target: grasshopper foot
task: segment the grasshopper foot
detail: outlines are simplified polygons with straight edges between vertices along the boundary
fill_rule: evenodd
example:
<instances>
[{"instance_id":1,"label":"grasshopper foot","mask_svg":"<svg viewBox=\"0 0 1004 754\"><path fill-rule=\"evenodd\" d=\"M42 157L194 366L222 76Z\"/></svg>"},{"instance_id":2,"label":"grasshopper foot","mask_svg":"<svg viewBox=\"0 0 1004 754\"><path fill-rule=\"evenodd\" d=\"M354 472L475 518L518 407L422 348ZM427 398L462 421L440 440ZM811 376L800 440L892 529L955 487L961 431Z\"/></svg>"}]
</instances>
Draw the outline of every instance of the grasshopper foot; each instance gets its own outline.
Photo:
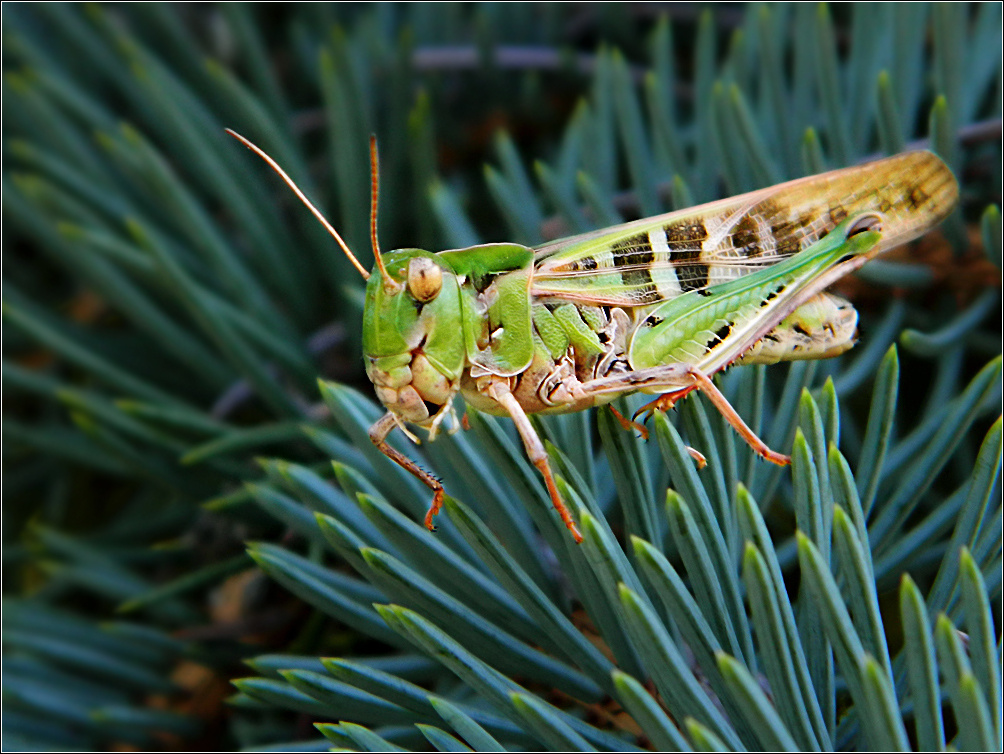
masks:
<instances>
[{"instance_id":1,"label":"grasshopper foot","mask_svg":"<svg viewBox=\"0 0 1004 754\"><path fill-rule=\"evenodd\" d=\"M435 532L437 528L434 523L434 517L441 511L444 493L443 488L435 490L433 501L429 509L426 514L424 521L426 528L430 531Z\"/></svg>"},{"instance_id":2,"label":"grasshopper foot","mask_svg":"<svg viewBox=\"0 0 1004 754\"><path fill-rule=\"evenodd\" d=\"M761 453L758 448L754 447L754 450L765 460L783 467L791 464L791 460L790 456L774 451L769 448L766 449L766 452Z\"/></svg>"},{"instance_id":3,"label":"grasshopper foot","mask_svg":"<svg viewBox=\"0 0 1004 754\"><path fill-rule=\"evenodd\" d=\"M690 446L687 446L687 451L696 464L699 471L707 466L707 462L706 458L701 452Z\"/></svg>"}]
</instances>

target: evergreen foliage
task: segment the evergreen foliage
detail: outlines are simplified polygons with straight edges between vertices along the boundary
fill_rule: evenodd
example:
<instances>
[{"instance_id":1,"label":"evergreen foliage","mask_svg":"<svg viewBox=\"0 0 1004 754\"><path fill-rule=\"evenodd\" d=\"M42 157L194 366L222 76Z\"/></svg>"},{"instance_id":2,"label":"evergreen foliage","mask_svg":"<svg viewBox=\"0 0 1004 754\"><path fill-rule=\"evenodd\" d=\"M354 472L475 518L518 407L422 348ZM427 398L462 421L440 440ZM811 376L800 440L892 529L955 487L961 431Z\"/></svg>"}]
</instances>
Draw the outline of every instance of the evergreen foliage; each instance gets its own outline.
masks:
<instances>
[{"instance_id":1,"label":"evergreen foliage","mask_svg":"<svg viewBox=\"0 0 1004 754\"><path fill-rule=\"evenodd\" d=\"M149 5L4 4L4 509L3 722L6 749L184 746L378 750L1001 749L1001 269L1001 4L769 5L693 7L559 4ZM422 526L429 490L374 449L365 431L380 414L358 359L363 282L321 228L261 163L222 132L238 130L274 156L359 252L369 247L369 133L378 134L382 166L380 234L385 249L414 245L433 250L501 240L531 244L915 147L937 150L963 183L961 208L917 248L869 264L848 288L862 315L862 344L837 360L733 369L718 378L722 390L772 447L793 452L790 471L762 465L699 395L652 419L648 443L624 431L609 409L535 420L586 540L573 544L510 423L471 412L471 430L401 450L443 479L448 495L435 536ZM212 681L244 675L223 713ZM705 453L708 467L696 471L687 444Z\"/></svg>"}]
</instances>

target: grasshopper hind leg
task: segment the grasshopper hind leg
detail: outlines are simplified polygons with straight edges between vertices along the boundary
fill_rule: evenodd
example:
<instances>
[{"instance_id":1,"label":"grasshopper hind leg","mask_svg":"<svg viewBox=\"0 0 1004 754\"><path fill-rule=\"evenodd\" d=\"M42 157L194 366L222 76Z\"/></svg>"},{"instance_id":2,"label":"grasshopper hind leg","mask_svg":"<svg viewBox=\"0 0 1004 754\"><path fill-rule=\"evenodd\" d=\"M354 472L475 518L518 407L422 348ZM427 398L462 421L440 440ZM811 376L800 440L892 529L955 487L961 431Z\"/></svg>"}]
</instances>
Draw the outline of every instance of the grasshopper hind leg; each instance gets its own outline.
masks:
<instances>
[{"instance_id":1,"label":"grasshopper hind leg","mask_svg":"<svg viewBox=\"0 0 1004 754\"><path fill-rule=\"evenodd\" d=\"M773 450L748 426L707 374L695 368L689 371L698 389L706 396L738 433L756 453L766 460L780 466L790 465L791 457Z\"/></svg>"},{"instance_id":2,"label":"grasshopper hind leg","mask_svg":"<svg viewBox=\"0 0 1004 754\"><path fill-rule=\"evenodd\" d=\"M674 364L643 369L620 375L602 378L582 383L579 388L579 396L596 396L645 389L652 391L665 388L665 393L644 407L641 412L673 408L676 402L694 390L701 391L755 452L767 461L783 466L790 464L790 457L772 450L743 420L707 374L693 366L682 364ZM700 465L703 459L698 452L688 449Z\"/></svg>"}]
</instances>

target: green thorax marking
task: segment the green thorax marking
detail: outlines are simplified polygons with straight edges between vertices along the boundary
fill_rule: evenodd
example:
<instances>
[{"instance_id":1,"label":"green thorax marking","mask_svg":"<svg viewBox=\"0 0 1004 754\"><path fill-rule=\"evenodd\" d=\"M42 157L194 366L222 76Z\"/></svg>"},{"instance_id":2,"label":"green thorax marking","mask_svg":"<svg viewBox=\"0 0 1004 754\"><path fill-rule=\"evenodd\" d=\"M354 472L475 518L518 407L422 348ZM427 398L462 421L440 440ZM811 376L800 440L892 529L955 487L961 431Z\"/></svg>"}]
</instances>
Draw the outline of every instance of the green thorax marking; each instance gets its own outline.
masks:
<instances>
[{"instance_id":1,"label":"green thorax marking","mask_svg":"<svg viewBox=\"0 0 1004 754\"><path fill-rule=\"evenodd\" d=\"M469 363L501 376L513 376L525 370L532 361L534 348L529 287L533 270L533 250L517 244L486 244L465 249L443 251L436 255L439 261L453 270L460 282L460 306L462 310L464 345Z\"/></svg>"}]
</instances>

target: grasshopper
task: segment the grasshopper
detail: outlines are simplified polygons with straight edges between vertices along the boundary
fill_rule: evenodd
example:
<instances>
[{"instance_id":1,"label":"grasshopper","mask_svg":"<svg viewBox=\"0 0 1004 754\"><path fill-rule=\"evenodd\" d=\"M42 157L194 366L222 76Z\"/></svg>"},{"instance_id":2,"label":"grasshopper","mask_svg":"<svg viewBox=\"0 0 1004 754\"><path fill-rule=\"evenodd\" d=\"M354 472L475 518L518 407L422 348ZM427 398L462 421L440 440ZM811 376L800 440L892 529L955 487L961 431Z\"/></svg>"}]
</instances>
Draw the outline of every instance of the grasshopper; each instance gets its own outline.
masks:
<instances>
[{"instance_id":1,"label":"grasshopper","mask_svg":"<svg viewBox=\"0 0 1004 754\"><path fill-rule=\"evenodd\" d=\"M854 344L858 315L850 303L823 290L879 253L922 235L946 217L958 199L958 185L950 169L934 153L918 151L797 180L688 209L634 221L533 247L498 242L434 253L412 248L380 253L377 232L378 163L375 142L371 137L371 239L376 267L368 274L335 230L274 161L252 143L230 131L276 171L331 234L367 282L363 323L363 347L366 372L387 412L368 432L376 447L434 491L425 524L431 531L445 492L441 482L385 442L395 427L417 442L405 424L422 426L433 440L447 416L458 427L453 400L459 392L470 409L512 418L530 459L543 476L551 502L576 541L582 541L574 519L560 498L543 445L527 414L576 412L637 391L659 395L641 411L666 410L694 389L703 392L758 455L784 466L790 458L771 449L749 428L709 377L730 365L824 358L844 352ZM625 427L643 427L620 416Z\"/></svg>"}]
</instances>

